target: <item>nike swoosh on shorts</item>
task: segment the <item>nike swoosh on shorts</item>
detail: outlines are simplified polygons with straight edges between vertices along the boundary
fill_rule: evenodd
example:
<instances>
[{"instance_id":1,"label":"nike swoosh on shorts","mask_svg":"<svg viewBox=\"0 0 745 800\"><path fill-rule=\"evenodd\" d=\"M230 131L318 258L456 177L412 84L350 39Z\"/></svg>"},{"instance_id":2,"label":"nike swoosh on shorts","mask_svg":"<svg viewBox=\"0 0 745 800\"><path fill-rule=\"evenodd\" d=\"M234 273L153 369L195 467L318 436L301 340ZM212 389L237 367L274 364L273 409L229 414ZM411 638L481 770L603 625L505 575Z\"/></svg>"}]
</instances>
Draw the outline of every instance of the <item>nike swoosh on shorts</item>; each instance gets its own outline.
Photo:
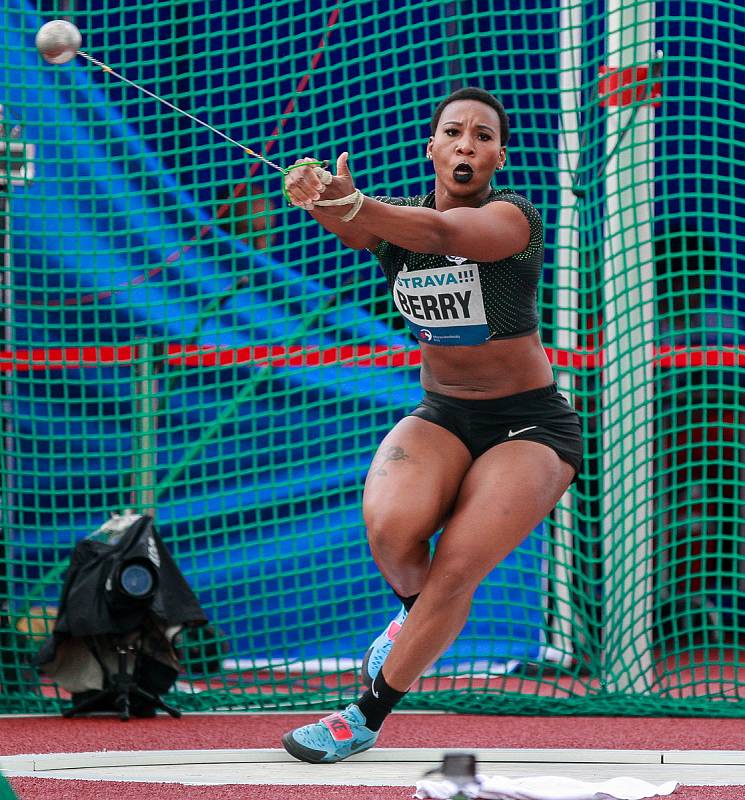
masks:
<instances>
[{"instance_id":1,"label":"nike swoosh on shorts","mask_svg":"<svg viewBox=\"0 0 745 800\"><path fill-rule=\"evenodd\" d=\"M508 438L511 438L521 433L534 429L538 427L536 424L532 426L527 427L514 431L510 430L508 433Z\"/></svg>"}]
</instances>

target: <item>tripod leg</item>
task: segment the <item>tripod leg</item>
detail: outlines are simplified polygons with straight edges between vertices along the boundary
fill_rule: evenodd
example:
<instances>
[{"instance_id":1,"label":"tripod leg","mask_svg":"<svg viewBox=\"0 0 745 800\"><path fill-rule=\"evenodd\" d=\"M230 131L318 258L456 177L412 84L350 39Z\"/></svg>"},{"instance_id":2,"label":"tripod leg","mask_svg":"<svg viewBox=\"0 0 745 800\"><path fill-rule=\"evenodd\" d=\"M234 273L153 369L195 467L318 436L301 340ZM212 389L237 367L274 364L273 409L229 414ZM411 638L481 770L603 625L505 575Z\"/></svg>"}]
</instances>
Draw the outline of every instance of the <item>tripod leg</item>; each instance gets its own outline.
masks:
<instances>
[{"instance_id":1,"label":"tripod leg","mask_svg":"<svg viewBox=\"0 0 745 800\"><path fill-rule=\"evenodd\" d=\"M134 687L132 690L133 695L143 700L146 700L154 706L166 712L175 718L180 718L182 715L180 711L167 704L159 697L140 687Z\"/></svg>"},{"instance_id":2,"label":"tripod leg","mask_svg":"<svg viewBox=\"0 0 745 800\"><path fill-rule=\"evenodd\" d=\"M182 713L178 710L171 706L167 704L158 698L157 701L156 706L161 709L168 713L172 717L177 719L181 717Z\"/></svg>"},{"instance_id":3,"label":"tripod leg","mask_svg":"<svg viewBox=\"0 0 745 800\"><path fill-rule=\"evenodd\" d=\"M85 713L92 709L99 707L105 707L105 702L113 700L114 696L114 691L110 690L103 690L83 701L77 705L64 711L62 715L66 718L71 718L76 715Z\"/></svg>"},{"instance_id":4,"label":"tripod leg","mask_svg":"<svg viewBox=\"0 0 745 800\"><path fill-rule=\"evenodd\" d=\"M120 721L128 721L130 718L130 693L134 688L134 683L132 678L127 669L127 661L128 649L122 647L118 647L118 674L113 676L112 681L117 690L117 694L115 704L119 711Z\"/></svg>"},{"instance_id":5,"label":"tripod leg","mask_svg":"<svg viewBox=\"0 0 745 800\"><path fill-rule=\"evenodd\" d=\"M121 721L128 721L130 718L130 704L129 691L127 688L123 688L119 693L116 700L116 705L119 710L119 717Z\"/></svg>"}]
</instances>

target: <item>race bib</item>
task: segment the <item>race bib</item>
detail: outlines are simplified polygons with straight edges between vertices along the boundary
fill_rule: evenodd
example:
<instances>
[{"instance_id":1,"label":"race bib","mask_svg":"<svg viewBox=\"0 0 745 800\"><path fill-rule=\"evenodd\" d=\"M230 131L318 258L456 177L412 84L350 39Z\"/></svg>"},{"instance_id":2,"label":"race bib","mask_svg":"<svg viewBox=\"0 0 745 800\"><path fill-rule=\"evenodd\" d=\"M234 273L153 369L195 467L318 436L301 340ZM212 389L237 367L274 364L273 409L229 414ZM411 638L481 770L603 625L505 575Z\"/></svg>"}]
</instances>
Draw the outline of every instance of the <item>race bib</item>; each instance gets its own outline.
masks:
<instances>
[{"instance_id":1,"label":"race bib","mask_svg":"<svg viewBox=\"0 0 745 800\"><path fill-rule=\"evenodd\" d=\"M489 329L487 324L479 272L476 264L455 264L455 265L410 272L405 268L397 274L393 289L394 304L419 340L436 345L470 345L481 344L489 339Z\"/></svg>"}]
</instances>

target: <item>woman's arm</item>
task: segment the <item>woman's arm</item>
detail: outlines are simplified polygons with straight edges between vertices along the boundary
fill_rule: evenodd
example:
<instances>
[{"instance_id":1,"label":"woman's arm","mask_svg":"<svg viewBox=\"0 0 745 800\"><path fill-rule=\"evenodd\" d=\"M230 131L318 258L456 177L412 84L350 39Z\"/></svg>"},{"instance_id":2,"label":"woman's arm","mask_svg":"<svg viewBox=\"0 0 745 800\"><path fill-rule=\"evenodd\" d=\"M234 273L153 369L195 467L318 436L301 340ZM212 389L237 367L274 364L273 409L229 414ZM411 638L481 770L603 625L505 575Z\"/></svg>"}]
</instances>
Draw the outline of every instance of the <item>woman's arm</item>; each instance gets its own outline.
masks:
<instances>
[{"instance_id":1,"label":"woman's arm","mask_svg":"<svg viewBox=\"0 0 745 800\"><path fill-rule=\"evenodd\" d=\"M414 252L458 255L481 262L498 261L525 250L530 242L530 224L519 208L508 202L492 202L480 208L460 207L441 212L428 208L390 205L366 197L354 219L343 223L340 218L349 211L351 205L317 207L312 204L319 200L331 200L347 197L356 191L347 163L348 153L342 153L337 162L337 176L325 187L311 169L294 170L287 176L286 185L293 203L308 210L317 221L351 247L373 249L383 239Z\"/></svg>"},{"instance_id":2,"label":"woman's arm","mask_svg":"<svg viewBox=\"0 0 745 800\"><path fill-rule=\"evenodd\" d=\"M530 239L530 225L524 214L512 203L496 201L480 208L459 207L441 213L430 208L393 206L366 197L354 221L367 231L401 247L415 252L458 255L481 262L498 261L527 249Z\"/></svg>"},{"instance_id":3,"label":"woman's arm","mask_svg":"<svg viewBox=\"0 0 745 800\"><path fill-rule=\"evenodd\" d=\"M374 250L382 239L371 233L359 224L343 222L340 217L327 213L325 209L313 206L313 201L324 196L327 188L321 181L311 167L305 169L293 170L285 177L285 186L294 204L304 208L325 230L337 236L344 245L353 249L365 249ZM354 183L347 164L348 153L343 153L337 160L336 176L333 181L337 192L342 192L338 196L342 197L354 191ZM306 158L295 163L314 160Z\"/></svg>"}]
</instances>

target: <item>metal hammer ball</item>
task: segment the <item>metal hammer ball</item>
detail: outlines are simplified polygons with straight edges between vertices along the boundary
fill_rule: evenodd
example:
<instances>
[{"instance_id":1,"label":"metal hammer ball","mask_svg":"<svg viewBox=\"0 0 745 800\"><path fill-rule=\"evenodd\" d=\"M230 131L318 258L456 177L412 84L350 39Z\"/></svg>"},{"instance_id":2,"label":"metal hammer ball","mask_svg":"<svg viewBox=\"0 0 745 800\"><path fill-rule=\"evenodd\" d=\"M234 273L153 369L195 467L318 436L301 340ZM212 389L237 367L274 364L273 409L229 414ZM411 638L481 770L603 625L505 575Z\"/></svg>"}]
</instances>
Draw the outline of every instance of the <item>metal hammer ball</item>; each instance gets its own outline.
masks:
<instances>
[{"instance_id":1,"label":"metal hammer ball","mask_svg":"<svg viewBox=\"0 0 745 800\"><path fill-rule=\"evenodd\" d=\"M44 24L37 33L35 40L36 47L47 62L54 64L63 64L72 60L75 56L82 43L81 33L75 25L65 20L54 20Z\"/></svg>"}]
</instances>

